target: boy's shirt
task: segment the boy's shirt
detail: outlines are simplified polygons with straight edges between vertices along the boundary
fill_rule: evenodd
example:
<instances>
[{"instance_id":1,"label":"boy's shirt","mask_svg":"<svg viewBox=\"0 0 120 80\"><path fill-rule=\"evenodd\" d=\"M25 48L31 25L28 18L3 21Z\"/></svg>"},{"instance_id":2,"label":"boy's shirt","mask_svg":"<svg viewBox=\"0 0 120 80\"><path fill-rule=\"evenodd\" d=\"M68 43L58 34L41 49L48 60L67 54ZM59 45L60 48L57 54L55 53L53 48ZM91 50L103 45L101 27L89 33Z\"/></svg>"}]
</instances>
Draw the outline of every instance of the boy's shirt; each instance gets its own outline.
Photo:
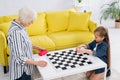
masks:
<instances>
[{"instance_id":1,"label":"boy's shirt","mask_svg":"<svg viewBox=\"0 0 120 80\"><path fill-rule=\"evenodd\" d=\"M107 63L107 53L108 45L106 41L103 41L103 42L99 44L94 40L93 42L92 40L92 42L88 44L87 48L93 51L93 55L99 58L106 63Z\"/></svg>"}]
</instances>

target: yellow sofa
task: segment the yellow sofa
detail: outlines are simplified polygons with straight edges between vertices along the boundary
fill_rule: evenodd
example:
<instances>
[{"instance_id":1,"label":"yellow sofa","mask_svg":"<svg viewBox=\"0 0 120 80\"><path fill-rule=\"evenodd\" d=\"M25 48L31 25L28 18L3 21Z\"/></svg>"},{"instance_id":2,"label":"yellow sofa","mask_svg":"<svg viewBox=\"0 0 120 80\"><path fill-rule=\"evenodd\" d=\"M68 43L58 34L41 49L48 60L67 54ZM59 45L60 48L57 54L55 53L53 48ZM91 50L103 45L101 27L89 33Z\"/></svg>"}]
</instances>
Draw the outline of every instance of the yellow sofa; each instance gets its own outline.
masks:
<instances>
[{"instance_id":1,"label":"yellow sofa","mask_svg":"<svg viewBox=\"0 0 120 80\"><path fill-rule=\"evenodd\" d=\"M94 30L97 26L97 24L93 22L90 18L91 14L91 12L81 13L83 12L77 12L73 10L62 10L60 11L42 12L38 12L38 16L36 20L35 20L33 24L28 27L27 26L27 31L33 44L45 48L49 51L51 51L65 48L74 47L81 44L91 42L94 38L93 32ZM19 16L15 15L8 15L6 16L0 16L0 64L5 67L6 66L8 66L9 60L9 49L7 43L7 36L8 30L12 20L17 18ZM37 53L36 50L35 53Z\"/></svg>"}]
</instances>

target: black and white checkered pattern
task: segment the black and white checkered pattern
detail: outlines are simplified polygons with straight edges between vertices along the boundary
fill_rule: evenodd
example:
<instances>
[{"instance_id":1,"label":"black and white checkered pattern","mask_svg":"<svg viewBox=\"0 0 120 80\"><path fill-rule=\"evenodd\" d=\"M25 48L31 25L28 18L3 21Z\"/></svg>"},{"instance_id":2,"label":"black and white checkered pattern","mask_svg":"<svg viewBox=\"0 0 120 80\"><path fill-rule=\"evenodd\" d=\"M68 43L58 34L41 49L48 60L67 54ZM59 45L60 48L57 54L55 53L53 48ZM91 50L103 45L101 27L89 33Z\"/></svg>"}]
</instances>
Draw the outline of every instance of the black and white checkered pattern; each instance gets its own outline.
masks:
<instances>
[{"instance_id":1,"label":"black and white checkered pattern","mask_svg":"<svg viewBox=\"0 0 120 80\"><path fill-rule=\"evenodd\" d=\"M48 53L47 56L55 68L59 70L64 70L77 67L88 65L93 63L87 58L87 54L77 54L77 52L73 49L67 49L69 50L64 50L52 53Z\"/></svg>"}]
</instances>

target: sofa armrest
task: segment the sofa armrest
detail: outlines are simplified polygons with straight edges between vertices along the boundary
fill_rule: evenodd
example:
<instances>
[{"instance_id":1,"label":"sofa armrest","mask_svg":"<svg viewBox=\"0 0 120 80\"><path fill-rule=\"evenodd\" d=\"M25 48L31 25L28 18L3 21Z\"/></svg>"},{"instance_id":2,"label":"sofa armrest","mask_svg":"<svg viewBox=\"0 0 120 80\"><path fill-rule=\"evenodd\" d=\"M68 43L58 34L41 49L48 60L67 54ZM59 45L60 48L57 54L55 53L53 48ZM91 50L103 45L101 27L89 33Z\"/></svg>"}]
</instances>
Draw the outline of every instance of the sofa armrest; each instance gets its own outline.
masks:
<instances>
[{"instance_id":1,"label":"sofa armrest","mask_svg":"<svg viewBox=\"0 0 120 80\"><path fill-rule=\"evenodd\" d=\"M89 31L93 33L94 31L97 27L97 23L93 22L91 19L88 24L89 30Z\"/></svg>"},{"instance_id":2,"label":"sofa armrest","mask_svg":"<svg viewBox=\"0 0 120 80\"><path fill-rule=\"evenodd\" d=\"M1 30L0 32L0 64L4 66L6 66L6 61L7 57L6 52L7 43L5 35Z\"/></svg>"}]
</instances>

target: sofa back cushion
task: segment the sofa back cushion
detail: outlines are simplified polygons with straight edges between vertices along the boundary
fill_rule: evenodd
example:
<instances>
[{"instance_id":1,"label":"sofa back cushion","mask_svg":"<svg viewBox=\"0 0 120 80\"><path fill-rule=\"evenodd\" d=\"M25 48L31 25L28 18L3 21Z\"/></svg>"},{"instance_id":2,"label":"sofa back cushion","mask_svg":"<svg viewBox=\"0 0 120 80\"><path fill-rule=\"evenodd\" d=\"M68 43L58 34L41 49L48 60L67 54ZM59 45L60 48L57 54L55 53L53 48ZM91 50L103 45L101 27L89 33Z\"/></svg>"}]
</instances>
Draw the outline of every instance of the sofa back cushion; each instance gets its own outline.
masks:
<instances>
[{"instance_id":1,"label":"sofa back cushion","mask_svg":"<svg viewBox=\"0 0 120 80\"><path fill-rule=\"evenodd\" d=\"M3 16L0 16L0 24L4 22L4 20Z\"/></svg>"},{"instance_id":2,"label":"sofa back cushion","mask_svg":"<svg viewBox=\"0 0 120 80\"><path fill-rule=\"evenodd\" d=\"M58 11L46 12L46 19L48 26L48 32L50 33L54 32L65 31L67 28L69 17L69 12L71 11L75 12L77 10L73 9L70 9L72 10L64 10Z\"/></svg>"},{"instance_id":3,"label":"sofa back cushion","mask_svg":"<svg viewBox=\"0 0 120 80\"><path fill-rule=\"evenodd\" d=\"M34 24L31 24L28 28L27 26L27 31L30 36L40 35L45 34L47 30L46 26L45 13L38 13L37 19L32 23Z\"/></svg>"},{"instance_id":4,"label":"sofa back cushion","mask_svg":"<svg viewBox=\"0 0 120 80\"><path fill-rule=\"evenodd\" d=\"M18 17L18 15L6 15L8 16L4 16L4 22L9 22L13 20L13 19L17 19Z\"/></svg>"},{"instance_id":5,"label":"sofa back cushion","mask_svg":"<svg viewBox=\"0 0 120 80\"><path fill-rule=\"evenodd\" d=\"M68 29L66 30L71 31L89 31L88 25L89 19L90 21L91 12L85 12L87 13L79 12L70 12L70 17L68 25Z\"/></svg>"},{"instance_id":6,"label":"sofa back cushion","mask_svg":"<svg viewBox=\"0 0 120 80\"><path fill-rule=\"evenodd\" d=\"M0 16L0 24L9 22L13 20L13 19L17 19L18 17L18 15L6 15L4 16Z\"/></svg>"},{"instance_id":7,"label":"sofa back cushion","mask_svg":"<svg viewBox=\"0 0 120 80\"><path fill-rule=\"evenodd\" d=\"M11 24L11 20L10 22L8 22L0 24L0 31L4 32L4 33L7 38L9 28Z\"/></svg>"}]
</instances>

